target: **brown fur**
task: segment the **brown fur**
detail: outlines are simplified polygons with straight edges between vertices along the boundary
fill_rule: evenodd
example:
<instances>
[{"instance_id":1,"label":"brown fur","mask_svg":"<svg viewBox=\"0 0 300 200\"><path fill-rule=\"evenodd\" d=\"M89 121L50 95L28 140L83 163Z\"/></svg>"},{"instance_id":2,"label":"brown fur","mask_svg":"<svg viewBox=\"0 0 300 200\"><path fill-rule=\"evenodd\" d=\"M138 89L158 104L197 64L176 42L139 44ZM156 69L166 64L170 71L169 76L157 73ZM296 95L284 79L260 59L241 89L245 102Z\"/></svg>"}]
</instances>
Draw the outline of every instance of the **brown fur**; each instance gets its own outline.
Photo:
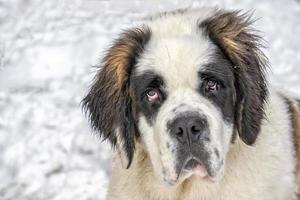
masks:
<instances>
[{"instance_id":1,"label":"brown fur","mask_svg":"<svg viewBox=\"0 0 300 200\"><path fill-rule=\"evenodd\" d=\"M235 128L240 136L247 145L253 145L260 131L261 122L264 116L264 107L267 94L267 88L265 74L265 68L269 65L265 55L261 50L262 39L257 35L255 30L251 26L253 22L251 15L237 11L230 12L218 11L213 17L212 17L200 23L200 28L203 28L204 32L208 35L215 45L219 47L227 58L231 61L233 67L232 70L235 75L235 83L237 96L236 103Z\"/></svg>"},{"instance_id":2,"label":"brown fur","mask_svg":"<svg viewBox=\"0 0 300 200\"><path fill-rule=\"evenodd\" d=\"M293 100L286 99L289 107L289 110L291 114L291 118L293 126L294 140L295 147L296 153L297 164L295 174L296 172L296 179L298 186L298 190L300 190L300 105L298 105L298 103L291 101ZM300 200L300 191L298 191L298 199Z\"/></svg>"},{"instance_id":3,"label":"brown fur","mask_svg":"<svg viewBox=\"0 0 300 200\"><path fill-rule=\"evenodd\" d=\"M127 166L129 166L133 157L135 140L139 134L136 127L135 118L135 108L134 103L130 89L130 83L129 78L132 70L135 66L138 57L143 50L145 44L149 41L151 33L147 27L143 27L139 28L136 28L125 31L113 44L108 50L106 55L102 61L101 68L96 76L89 93L83 100L83 105L89 115L92 126L95 130L100 131L101 136L105 139L109 139L112 144L117 147L118 151L126 155L128 159Z\"/></svg>"},{"instance_id":4,"label":"brown fur","mask_svg":"<svg viewBox=\"0 0 300 200\"><path fill-rule=\"evenodd\" d=\"M118 155L114 158L114 166L112 170L112 176L108 193L109 199L129 199L133 200L144 199L170 199L174 200L185 199L191 192L196 182L192 180L184 182L180 187L167 191L159 187L160 185L156 179L152 168L150 159L144 146L137 139L139 135L136 125L136 114L134 96L130 89L130 75L132 70L135 66L137 58L143 50L144 46L150 38L150 30L145 27L126 31L114 43L108 51L104 58L94 83L89 93L83 101L85 107L89 112L93 128L99 131L105 139L109 139L112 144L117 146ZM237 127L240 133L245 133L240 137L248 144L253 144L259 131L264 112L263 107L267 93L266 85L264 81L264 70L266 63L265 57L259 48L261 44L259 38L250 27L252 22L247 15L236 12L219 12L213 17L204 22L201 26L205 28L211 38L221 49L234 65L234 70L238 80L235 84L240 87L236 92L242 95L237 98L238 103L242 106L235 108L239 113L236 115L242 117L237 119L239 125L245 127ZM298 161L300 157L300 110L291 104L290 108L292 115L295 137L295 145ZM234 143L238 148L233 152L234 158L232 163L236 163L238 158L249 157L253 156L252 151L242 143ZM227 177L225 186L235 184L235 180L240 180L234 175L237 175L234 170L229 170ZM300 164L298 164L296 174L300 183ZM126 171L121 166L130 166L133 159L132 167ZM126 163L119 163L124 161L125 159Z\"/></svg>"},{"instance_id":5,"label":"brown fur","mask_svg":"<svg viewBox=\"0 0 300 200\"><path fill-rule=\"evenodd\" d=\"M103 60L103 62L108 74L111 75L111 80L112 84L116 91L121 90L123 86L127 81L129 76L128 75L129 68L133 67L132 59L136 56L137 51L141 51L141 49L137 49L141 44L145 34L149 34L150 30L145 27L137 28L129 30L123 33L119 39L115 42L106 55Z\"/></svg>"},{"instance_id":6,"label":"brown fur","mask_svg":"<svg viewBox=\"0 0 300 200\"><path fill-rule=\"evenodd\" d=\"M253 57L249 55L254 53L254 56L260 58L259 62L266 63L266 58L260 48L262 46L261 39L251 27L254 20L252 20L252 16L247 13L242 14L238 11L229 12L225 12L219 11L213 18L203 22L201 26L206 26L210 34L222 49L232 61L236 64L241 65L248 64L248 57ZM239 65L235 67L240 67Z\"/></svg>"}]
</instances>

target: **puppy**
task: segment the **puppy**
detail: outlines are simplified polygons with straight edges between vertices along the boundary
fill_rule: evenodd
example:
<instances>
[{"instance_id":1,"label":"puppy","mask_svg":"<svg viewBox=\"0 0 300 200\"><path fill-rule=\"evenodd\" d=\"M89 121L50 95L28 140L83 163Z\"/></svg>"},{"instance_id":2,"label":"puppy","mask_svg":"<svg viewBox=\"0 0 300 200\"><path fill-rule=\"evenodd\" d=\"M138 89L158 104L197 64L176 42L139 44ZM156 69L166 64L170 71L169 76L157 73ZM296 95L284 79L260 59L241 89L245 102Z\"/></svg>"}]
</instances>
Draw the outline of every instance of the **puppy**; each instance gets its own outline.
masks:
<instances>
[{"instance_id":1,"label":"puppy","mask_svg":"<svg viewBox=\"0 0 300 200\"><path fill-rule=\"evenodd\" d=\"M187 9L165 13L146 19L142 25L128 30L121 34L108 50L88 94L83 101L83 105L88 114L92 127L100 133L103 138L109 140L115 148L107 199L112 200L201 200L299 200L300 168L300 108L299 101L278 92L267 84L265 74L268 63L267 59L261 50L262 41L252 26L253 19L248 14L237 11L229 11L212 8L200 8L193 10Z\"/></svg>"}]
</instances>

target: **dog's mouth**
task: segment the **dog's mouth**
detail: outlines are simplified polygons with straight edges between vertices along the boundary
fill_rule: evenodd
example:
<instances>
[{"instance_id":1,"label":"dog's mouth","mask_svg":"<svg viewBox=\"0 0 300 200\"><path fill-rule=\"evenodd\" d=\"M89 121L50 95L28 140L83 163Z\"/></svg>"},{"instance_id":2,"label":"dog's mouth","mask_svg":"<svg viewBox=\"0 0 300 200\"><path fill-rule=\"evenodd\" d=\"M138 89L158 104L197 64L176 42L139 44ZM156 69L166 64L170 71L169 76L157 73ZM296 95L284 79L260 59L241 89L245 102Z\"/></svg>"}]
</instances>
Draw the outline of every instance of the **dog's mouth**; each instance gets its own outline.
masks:
<instances>
[{"instance_id":1,"label":"dog's mouth","mask_svg":"<svg viewBox=\"0 0 300 200\"><path fill-rule=\"evenodd\" d=\"M192 158L188 160L187 160L186 164L184 166L184 170L192 170L200 166L202 166L201 162L193 158Z\"/></svg>"},{"instance_id":2,"label":"dog's mouth","mask_svg":"<svg viewBox=\"0 0 300 200\"><path fill-rule=\"evenodd\" d=\"M222 176L223 172L223 163L221 159L216 159L210 155L208 151L202 151L202 154L197 155L195 152L181 152L178 156L173 165L169 168L165 167L163 173L163 179L165 184L166 182L168 186L178 185L189 179L198 179L206 182L206 181L215 183L219 181Z\"/></svg>"},{"instance_id":3,"label":"dog's mouth","mask_svg":"<svg viewBox=\"0 0 300 200\"><path fill-rule=\"evenodd\" d=\"M198 159L193 157L188 159L187 159L180 171L178 175L178 179L185 179L193 175L196 175L201 177L205 177L209 174L208 173L205 167L201 161Z\"/></svg>"}]
</instances>

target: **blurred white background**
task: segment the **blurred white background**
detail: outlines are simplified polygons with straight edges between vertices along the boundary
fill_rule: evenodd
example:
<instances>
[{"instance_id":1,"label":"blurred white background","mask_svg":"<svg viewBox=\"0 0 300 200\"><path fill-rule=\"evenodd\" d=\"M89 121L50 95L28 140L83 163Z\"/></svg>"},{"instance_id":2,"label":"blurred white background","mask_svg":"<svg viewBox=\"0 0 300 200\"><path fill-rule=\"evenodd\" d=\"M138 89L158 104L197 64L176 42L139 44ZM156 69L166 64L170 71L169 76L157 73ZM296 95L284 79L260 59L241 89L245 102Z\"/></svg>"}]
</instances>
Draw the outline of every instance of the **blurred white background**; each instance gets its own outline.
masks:
<instances>
[{"instance_id":1,"label":"blurred white background","mask_svg":"<svg viewBox=\"0 0 300 200\"><path fill-rule=\"evenodd\" d=\"M255 25L261 31L269 47L265 51L270 59L272 69L269 73L270 82L278 88L286 89L300 95L300 1L294 0L222 0L213 1L207 0L200 1L194 0L154 0L150 1L134 0L130 1L120 0L57 0L48 1L38 0L0 0L0 200L69 200L73 199L88 200L98 200L105 199L106 188L108 184L110 147L107 143L103 143L90 129L88 123L81 110L80 103L95 72L94 66L98 64L103 52L111 40L124 28L146 15L162 11L188 7L208 6L212 5L230 9L255 10L254 16L261 19Z\"/></svg>"}]
</instances>

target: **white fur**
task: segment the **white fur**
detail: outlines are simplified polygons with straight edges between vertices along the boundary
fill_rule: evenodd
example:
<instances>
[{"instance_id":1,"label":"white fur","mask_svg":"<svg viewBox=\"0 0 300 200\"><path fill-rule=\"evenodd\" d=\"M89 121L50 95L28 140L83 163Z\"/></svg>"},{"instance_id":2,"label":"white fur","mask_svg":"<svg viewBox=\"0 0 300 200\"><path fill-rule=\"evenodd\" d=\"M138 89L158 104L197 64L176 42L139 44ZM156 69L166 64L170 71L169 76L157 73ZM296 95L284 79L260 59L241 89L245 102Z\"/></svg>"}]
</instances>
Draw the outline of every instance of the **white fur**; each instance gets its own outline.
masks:
<instances>
[{"instance_id":1,"label":"white fur","mask_svg":"<svg viewBox=\"0 0 300 200\"><path fill-rule=\"evenodd\" d=\"M219 182L215 183L199 177L192 177L185 182L183 186L166 187L156 177L153 172L153 167L149 158L144 157L147 152L142 148L137 148L135 159L133 165L127 170L122 168L118 158L114 160L110 185L108 199L115 200L129 199L134 200L143 199L147 200L154 199L171 200L175 199L196 200L255 200L296 200L295 192L297 187L295 181L295 176L294 172L296 163L295 156L291 124L288 113L288 108L283 99L275 92L271 92L266 108L266 118L263 122L262 129L257 141L254 146L249 146L245 144L238 138L235 144L232 144L229 149L223 178Z\"/></svg>"},{"instance_id":2,"label":"white fur","mask_svg":"<svg viewBox=\"0 0 300 200\"><path fill-rule=\"evenodd\" d=\"M286 103L275 93L271 93L266 109L267 117L262 126L262 130L258 139L254 147L245 145L240 139L236 144L232 145L227 158L225 173L221 183L216 187L205 187L201 180L195 181L191 187L194 188L186 199L195 199L200 196L203 199L222 199L234 199L241 199L246 200L254 199L258 200L262 199L267 200L288 200L295 199L295 176L294 172L295 168L295 161L293 149L293 142L291 126ZM213 189L216 189L214 194Z\"/></svg>"},{"instance_id":3,"label":"white fur","mask_svg":"<svg viewBox=\"0 0 300 200\"><path fill-rule=\"evenodd\" d=\"M205 143L207 151L211 152L212 157L210 161L213 169L217 169L220 165L221 160L225 160L230 140L233 132L232 125L227 124L223 119L219 110L208 100L200 96L198 92L187 88L178 88L170 93L167 101L163 104L153 125L148 124L147 120L142 116L139 121L139 129L142 133L142 138L148 151L155 171L160 178L167 181L169 183L175 183L177 175L175 172L176 156L172 151L174 147L176 150L176 145L170 137L170 133L167 132L167 123L179 114L188 111L198 112L200 114L204 114L207 118L210 130L209 138L211 142ZM213 152L216 147L221 154L219 159L218 159ZM222 165L217 175L221 176L223 165ZM171 148L167 149L166 145L167 143L171 144ZM165 177L162 177L163 173L161 171L166 170ZM171 110L178 108L176 107L181 106L174 112ZM161 152L161 155L158 153Z\"/></svg>"},{"instance_id":4,"label":"white fur","mask_svg":"<svg viewBox=\"0 0 300 200\"><path fill-rule=\"evenodd\" d=\"M162 76L164 80L165 90L168 95L168 99L161 107L153 127L149 125L142 115L140 121L139 128L142 133L143 140L148 148L149 152L156 174L169 183L175 183L177 175L175 169L176 160L174 159L176 152L172 154L171 149L166 149L166 143L172 144L172 148L176 148L174 143L166 129L167 123L179 114L185 111L190 111L197 112L207 117L211 133L209 138L212 142L204 147L213 154L215 147L219 150L221 154L219 160L212 155L211 164L214 169L218 168L222 159L226 160L226 154L233 130L233 125L225 123L221 116L221 111L216 108L213 103L202 97L197 90L201 84L198 73L207 64L212 61L216 48L214 44L205 37L198 24L208 16L212 12L192 12L187 15L176 15L164 17L157 21L151 21L147 23L152 32L151 39L147 45L145 51L142 56L138 61L136 69L138 74L148 71L151 71ZM186 105L175 113L171 111L182 104ZM223 166L221 166L217 175L221 175ZM166 173L164 177L161 176L164 169ZM164 155L160 157L159 152Z\"/></svg>"},{"instance_id":5,"label":"white fur","mask_svg":"<svg viewBox=\"0 0 300 200\"><path fill-rule=\"evenodd\" d=\"M188 12L187 14L176 14L165 17L159 17L154 20L145 22L150 28L152 33L151 38L137 64L137 74L150 70L154 71L162 76L165 82L165 89L169 96L160 109L153 125L149 125L144 116L140 115L138 124L141 134L142 142L137 144L135 155L132 165L128 170L121 168L120 159L116 156L113 163L112 176L108 195L108 199L114 200L118 199L145 200L155 199L172 200L176 199L195 200L287 200L295 200L296 185L294 172L296 164L291 124L286 103L276 92L271 91L265 110L266 118L263 122L261 132L254 146L245 145L238 137L234 144L230 144L231 134L233 130L233 124L226 123L222 117L221 111L208 100L200 95L196 90L200 83L197 74L212 58L215 47L197 27L198 23L213 15L216 10L206 9ZM177 147L172 141L166 129L166 123L179 113L191 110L207 115L210 131L211 142L206 148L211 151L216 147L220 152L220 157L225 160L225 164L219 171L218 177L220 181L214 182L198 176L193 176L183 182L173 185L176 178L174 163L176 151L170 150ZM171 111L181 104L185 104L175 114ZM217 165L219 161L213 156L211 160L212 165ZM174 186L167 186L163 184L163 179L168 183ZM171 149L166 147L167 142L171 143Z\"/></svg>"}]
</instances>

